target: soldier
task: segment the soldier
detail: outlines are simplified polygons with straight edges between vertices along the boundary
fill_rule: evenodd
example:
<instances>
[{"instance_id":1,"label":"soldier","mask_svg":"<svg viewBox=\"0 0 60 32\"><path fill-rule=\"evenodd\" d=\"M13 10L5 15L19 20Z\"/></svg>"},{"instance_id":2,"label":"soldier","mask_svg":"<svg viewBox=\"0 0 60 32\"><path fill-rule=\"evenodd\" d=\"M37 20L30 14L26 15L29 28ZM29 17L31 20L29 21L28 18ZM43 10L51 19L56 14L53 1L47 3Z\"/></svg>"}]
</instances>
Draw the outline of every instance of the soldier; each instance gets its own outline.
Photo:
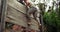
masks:
<instances>
[{"instance_id":1,"label":"soldier","mask_svg":"<svg viewBox=\"0 0 60 32\"><path fill-rule=\"evenodd\" d=\"M38 20L36 19L37 13L37 8L33 6L29 3L27 5L28 9L27 14L29 18L35 18L33 19ZM32 14L33 17L31 17Z\"/></svg>"}]
</instances>

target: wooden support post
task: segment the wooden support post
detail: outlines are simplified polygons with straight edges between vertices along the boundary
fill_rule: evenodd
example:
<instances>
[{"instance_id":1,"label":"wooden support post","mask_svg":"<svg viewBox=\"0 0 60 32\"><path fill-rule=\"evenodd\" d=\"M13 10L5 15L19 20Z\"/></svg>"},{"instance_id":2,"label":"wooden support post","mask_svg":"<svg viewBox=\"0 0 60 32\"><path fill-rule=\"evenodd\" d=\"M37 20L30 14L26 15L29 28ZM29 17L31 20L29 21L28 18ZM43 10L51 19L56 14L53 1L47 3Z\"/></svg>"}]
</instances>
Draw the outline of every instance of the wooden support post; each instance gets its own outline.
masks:
<instances>
[{"instance_id":1,"label":"wooden support post","mask_svg":"<svg viewBox=\"0 0 60 32\"><path fill-rule=\"evenodd\" d=\"M4 32L5 26L5 22L4 19L5 21L5 16L6 12L5 14L6 10L6 0L1 0L1 23L0 32Z\"/></svg>"},{"instance_id":2,"label":"wooden support post","mask_svg":"<svg viewBox=\"0 0 60 32\"><path fill-rule=\"evenodd\" d=\"M43 20L43 16L41 14L41 28L42 32L44 32L44 25Z\"/></svg>"}]
</instances>

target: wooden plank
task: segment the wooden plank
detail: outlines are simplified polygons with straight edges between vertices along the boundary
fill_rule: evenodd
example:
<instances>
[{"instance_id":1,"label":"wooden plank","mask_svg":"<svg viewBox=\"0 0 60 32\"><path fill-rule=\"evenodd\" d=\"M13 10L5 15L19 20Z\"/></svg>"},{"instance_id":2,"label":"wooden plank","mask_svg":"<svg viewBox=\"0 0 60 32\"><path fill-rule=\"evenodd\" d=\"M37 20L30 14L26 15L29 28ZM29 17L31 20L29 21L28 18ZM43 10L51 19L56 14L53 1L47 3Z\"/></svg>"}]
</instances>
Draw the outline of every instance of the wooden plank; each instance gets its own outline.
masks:
<instances>
[{"instance_id":1,"label":"wooden plank","mask_svg":"<svg viewBox=\"0 0 60 32\"><path fill-rule=\"evenodd\" d=\"M39 26L38 22L31 18L31 24L30 28L38 31L39 30Z\"/></svg>"},{"instance_id":2,"label":"wooden plank","mask_svg":"<svg viewBox=\"0 0 60 32\"><path fill-rule=\"evenodd\" d=\"M8 4L7 2L8 7L7 11L7 15L6 18L7 16L6 21L11 22L15 24L22 25L20 26L28 27L27 24L27 20L26 15L23 15L26 14L26 7L20 3L15 0L7 0ZM39 27L38 22L33 19L31 19L31 24L30 28L35 30L39 30ZM22 14L23 12L24 14ZM22 12L22 13L21 14L21 12Z\"/></svg>"},{"instance_id":3,"label":"wooden plank","mask_svg":"<svg viewBox=\"0 0 60 32\"><path fill-rule=\"evenodd\" d=\"M22 26L27 27L27 22L26 15L25 15L11 7L11 6L8 5L7 9L7 13L6 18L7 16L6 21L9 22L11 22ZM7 18L9 18L8 21L7 20Z\"/></svg>"},{"instance_id":4,"label":"wooden plank","mask_svg":"<svg viewBox=\"0 0 60 32\"><path fill-rule=\"evenodd\" d=\"M26 14L26 6L23 5L16 0L7 0L7 4L16 9Z\"/></svg>"}]
</instances>

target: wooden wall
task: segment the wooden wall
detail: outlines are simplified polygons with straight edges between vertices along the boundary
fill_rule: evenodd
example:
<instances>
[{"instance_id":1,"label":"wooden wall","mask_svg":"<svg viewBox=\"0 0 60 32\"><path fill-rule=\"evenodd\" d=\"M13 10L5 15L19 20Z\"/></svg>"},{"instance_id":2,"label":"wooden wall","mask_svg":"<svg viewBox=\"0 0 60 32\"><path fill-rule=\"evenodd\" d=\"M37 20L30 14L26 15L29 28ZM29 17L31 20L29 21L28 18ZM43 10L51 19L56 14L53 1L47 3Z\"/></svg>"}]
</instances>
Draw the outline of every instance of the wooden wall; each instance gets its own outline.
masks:
<instances>
[{"instance_id":1,"label":"wooden wall","mask_svg":"<svg viewBox=\"0 0 60 32\"><path fill-rule=\"evenodd\" d=\"M26 6L23 5L15 0L7 0L7 11L6 20L5 21L14 23L15 24L22 25L20 26L28 27L27 23L28 21L26 17L26 13L27 9L26 11ZM31 24L29 28L31 29L38 30L39 30L39 26L38 22L33 19L32 18L30 24L31 22Z\"/></svg>"}]
</instances>

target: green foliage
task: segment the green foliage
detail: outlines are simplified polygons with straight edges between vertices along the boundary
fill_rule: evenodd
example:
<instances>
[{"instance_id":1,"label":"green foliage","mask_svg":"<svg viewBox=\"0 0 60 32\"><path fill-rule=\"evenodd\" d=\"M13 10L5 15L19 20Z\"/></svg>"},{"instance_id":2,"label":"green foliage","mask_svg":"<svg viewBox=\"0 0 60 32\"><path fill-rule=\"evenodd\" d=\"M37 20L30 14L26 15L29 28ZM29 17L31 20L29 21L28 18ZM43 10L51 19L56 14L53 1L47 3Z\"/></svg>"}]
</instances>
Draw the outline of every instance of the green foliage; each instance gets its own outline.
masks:
<instances>
[{"instance_id":1,"label":"green foliage","mask_svg":"<svg viewBox=\"0 0 60 32\"><path fill-rule=\"evenodd\" d=\"M39 3L38 6L41 11L39 12L43 15L44 15L45 7L45 3Z\"/></svg>"},{"instance_id":2,"label":"green foliage","mask_svg":"<svg viewBox=\"0 0 60 32\"><path fill-rule=\"evenodd\" d=\"M52 25L52 23L55 27L56 17L57 17L55 13L56 12L50 12L52 13L49 12L48 14L48 12L44 14L44 22L45 20L47 24Z\"/></svg>"},{"instance_id":3,"label":"green foliage","mask_svg":"<svg viewBox=\"0 0 60 32\"><path fill-rule=\"evenodd\" d=\"M56 31L60 32L60 28L59 30L60 26L60 17L53 11L51 12L45 12L44 15L44 22L47 27L48 32L58 32Z\"/></svg>"}]
</instances>

